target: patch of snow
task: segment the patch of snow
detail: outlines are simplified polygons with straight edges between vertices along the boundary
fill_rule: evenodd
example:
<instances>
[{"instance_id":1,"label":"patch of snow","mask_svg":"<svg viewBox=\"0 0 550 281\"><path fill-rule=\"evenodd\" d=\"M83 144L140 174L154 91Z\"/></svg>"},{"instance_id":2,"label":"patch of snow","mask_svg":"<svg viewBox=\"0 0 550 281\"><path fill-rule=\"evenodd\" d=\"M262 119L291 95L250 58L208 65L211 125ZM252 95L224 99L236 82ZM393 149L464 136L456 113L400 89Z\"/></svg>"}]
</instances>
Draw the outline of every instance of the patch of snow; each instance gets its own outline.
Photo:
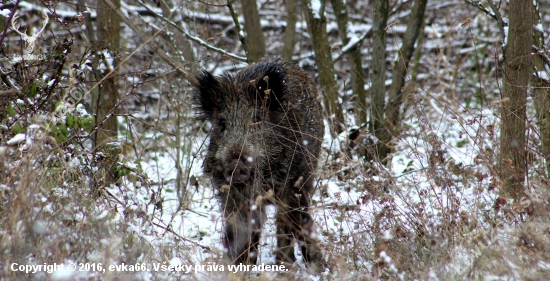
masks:
<instances>
[{"instance_id":1,"label":"patch of snow","mask_svg":"<svg viewBox=\"0 0 550 281\"><path fill-rule=\"evenodd\" d=\"M65 265L67 264L64 264L65 266L55 271L51 274L51 279L57 281L64 281L73 280L75 276L75 271L73 271L69 270L68 266Z\"/></svg>"},{"instance_id":2,"label":"patch of snow","mask_svg":"<svg viewBox=\"0 0 550 281\"><path fill-rule=\"evenodd\" d=\"M313 14L314 18L319 19L321 19L320 11L321 7L321 2L318 0L312 0L310 3L311 6L310 7Z\"/></svg>"},{"instance_id":3,"label":"patch of snow","mask_svg":"<svg viewBox=\"0 0 550 281\"><path fill-rule=\"evenodd\" d=\"M26 140L26 134L22 133L19 133L14 136L14 137L7 141L7 145L9 146L13 146L18 145L22 143Z\"/></svg>"}]
</instances>

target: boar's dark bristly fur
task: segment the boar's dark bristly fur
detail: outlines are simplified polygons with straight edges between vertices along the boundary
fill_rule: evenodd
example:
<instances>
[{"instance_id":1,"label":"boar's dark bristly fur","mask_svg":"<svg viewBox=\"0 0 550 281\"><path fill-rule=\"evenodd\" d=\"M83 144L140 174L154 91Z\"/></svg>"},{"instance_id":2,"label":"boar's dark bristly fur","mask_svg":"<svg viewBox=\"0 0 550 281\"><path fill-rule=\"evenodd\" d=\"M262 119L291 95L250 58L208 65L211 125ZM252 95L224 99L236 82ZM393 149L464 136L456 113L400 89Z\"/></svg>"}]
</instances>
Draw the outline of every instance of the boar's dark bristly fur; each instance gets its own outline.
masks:
<instances>
[{"instance_id":1,"label":"boar's dark bristly fur","mask_svg":"<svg viewBox=\"0 0 550 281\"><path fill-rule=\"evenodd\" d=\"M309 210L309 202L313 187L314 172L317 165L324 129L321 106L315 85L306 73L295 64L283 62L275 58L268 58L237 73L215 77L204 70L197 78L195 101L200 118L208 120L213 124L203 168L205 173L211 178L221 205L225 221L224 245L226 249L226 258L236 264L256 264L262 224L266 220L265 205L271 203L276 205L277 244L276 262L294 263L295 259L293 241L298 240L305 263L312 264L324 263L323 256L312 234L313 222Z\"/></svg>"}]
</instances>

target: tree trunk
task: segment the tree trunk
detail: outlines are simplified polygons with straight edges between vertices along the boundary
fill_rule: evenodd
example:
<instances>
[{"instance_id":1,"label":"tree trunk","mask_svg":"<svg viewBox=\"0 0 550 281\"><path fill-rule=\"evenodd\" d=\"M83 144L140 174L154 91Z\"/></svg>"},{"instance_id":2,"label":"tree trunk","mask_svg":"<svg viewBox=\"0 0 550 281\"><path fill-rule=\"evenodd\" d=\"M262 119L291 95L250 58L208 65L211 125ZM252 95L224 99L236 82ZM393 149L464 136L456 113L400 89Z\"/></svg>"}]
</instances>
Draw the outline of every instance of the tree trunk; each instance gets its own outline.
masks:
<instances>
[{"instance_id":1,"label":"tree trunk","mask_svg":"<svg viewBox=\"0 0 550 281\"><path fill-rule=\"evenodd\" d=\"M524 183L526 172L526 163L525 159L526 147L525 126L526 118L526 97L529 84L533 31L532 20L533 13L531 1L517 0L511 0L509 6L509 33L504 50L504 61L503 72L504 88L501 120L501 131L500 142L501 150L499 162L502 178L504 182L503 192L515 199L520 199L524 194Z\"/></svg>"},{"instance_id":2,"label":"tree trunk","mask_svg":"<svg viewBox=\"0 0 550 281\"><path fill-rule=\"evenodd\" d=\"M349 64L350 62L350 81L353 94L355 98L355 114L356 124L359 126L366 122L366 110L367 106L366 99L366 95L364 87L364 80L361 53L359 47L355 47L350 53ZM351 38L348 37L348 30L347 26L349 22L347 9L343 0L331 0L332 5L336 16L341 40L344 46L348 44Z\"/></svg>"},{"instance_id":3,"label":"tree trunk","mask_svg":"<svg viewBox=\"0 0 550 281\"><path fill-rule=\"evenodd\" d=\"M298 6L298 0L286 0L285 2L286 6L287 16L286 26L283 41L284 46L283 47L282 56L285 61L292 61L292 57L294 52L295 39L296 29L296 25L298 18L298 12L297 14Z\"/></svg>"},{"instance_id":4,"label":"tree trunk","mask_svg":"<svg viewBox=\"0 0 550 281\"><path fill-rule=\"evenodd\" d=\"M392 83L388 91L389 98L387 107L385 111L386 115L386 123L381 140L381 144L379 154L380 159L386 158L390 153L392 149L392 137L399 135L399 130L401 114L400 109L403 99L403 94L402 89L405 84L405 78L407 74L407 70L409 63L414 51L414 45L420 33L421 28L424 21L424 13L426 8L427 0L414 0L412 11L407 26L403 40L403 45L399 51L397 60L392 73ZM385 163L389 164L391 160L387 159Z\"/></svg>"},{"instance_id":5,"label":"tree trunk","mask_svg":"<svg viewBox=\"0 0 550 281\"><path fill-rule=\"evenodd\" d=\"M533 96L538 123L539 133L541 141L541 155L543 156L546 167L546 177L550 177L550 93L550 82L547 77L544 61L548 60L548 56L543 52L539 52L532 58L534 67L533 76L531 79L532 84ZM544 47L544 34L542 30L534 29L534 39L533 46L542 51ZM535 1L535 6L533 26L542 25L537 1Z\"/></svg>"},{"instance_id":6,"label":"tree trunk","mask_svg":"<svg viewBox=\"0 0 550 281\"><path fill-rule=\"evenodd\" d=\"M105 1L100 0L97 7L98 11L97 22L97 40L105 42L108 46L109 58L102 53L103 64L105 65L104 72L96 71L96 73L100 73L101 77L96 95L92 97L93 101L93 105L96 111L96 126L98 126L94 139L95 147L102 147L107 155L107 166L100 170L102 174L100 177L106 180L105 184L117 181L117 176L115 172L115 168L120 152L120 145L107 145L111 142L117 141L118 133L117 127L116 106L118 99L118 92L116 84L116 75L117 59L115 53L119 51L120 47L120 20L118 16ZM119 10L120 6L120 0L111 1Z\"/></svg>"},{"instance_id":7,"label":"tree trunk","mask_svg":"<svg viewBox=\"0 0 550 281\"><path fill-rule=\"evenodd\" d=\"M261 60L265 56L266 52L265 38L262 31L258 9L256 0L243 0L241 1L244 18L245 19L244 28L247 34L247 41L249 49L248 58L250 62L257 62Z\"/></svg>"},{"instance_id":8,"label":"tree trunk","mask_svg":"<svg viewBox=\"0 0 550 281\"><path fill-rule=\"evenodd\" d=\"M341 105L338 100L338 96L334 76L334 68L332 60L331 51L327 36L326 27L326 19L324 15L324 7L321 3L321 7L312 7L311 0L302 0L303 8L310 35L311 35L318 71L326 109L328 114L332 133L337 134L342 133L344 121Z\"/></svg>"},{"instance_id":9,"label":"tree trunk","mask_svg":"<svg viewBox=\"0 0 550 281\"><path fill-rule=\"evenodd\" d=\"M372 78L372 85L370 91L371 100L370 115L370 131L375 135L378 140L382 139L385 124L384 120L385 102L385 96L386 90L385 86L386 74L386 30L389 5L388 0L374 0L373 27L373 42L372 67L371 72ZM385 149L386 144L379 141L377 145L377 151L379 152Z\"/></svg>"},{"instance_id":10,"label":"tree trunk","mask_svg":"<svg viewBox=\"0 0 550 281\"><path fill-rule=\"evenodd\" d=\"M118 98L118 92L116 86L116 72L117 61L113 52L120 50L120 22L119 18L103 0L98 1L98 10L97 23L97 36L98 41L104 41L109 46L109 50L111 54L111 58L104 58L105 70L102 74L104 78L99 87L98 95L94 99L96 111L96 120L97 124L103 122L102 126L97 130L95 142L95 146L102 146L117 139L117 121L114 113ZM111 2L120 8L120 0L115 0Z\"/></svg>"}]
</instances>

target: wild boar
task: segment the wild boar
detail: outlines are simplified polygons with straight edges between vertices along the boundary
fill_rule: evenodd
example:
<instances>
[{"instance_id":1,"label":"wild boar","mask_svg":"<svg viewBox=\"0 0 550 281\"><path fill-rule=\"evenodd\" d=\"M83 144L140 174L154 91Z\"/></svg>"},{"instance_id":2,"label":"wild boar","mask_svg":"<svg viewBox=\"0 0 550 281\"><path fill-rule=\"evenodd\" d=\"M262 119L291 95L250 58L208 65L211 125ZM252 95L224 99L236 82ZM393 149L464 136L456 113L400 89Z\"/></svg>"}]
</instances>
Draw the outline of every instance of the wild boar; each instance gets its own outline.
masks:
<instances>
[{"instance_id":1,"label":"wild boar","mask_svg":"<svg viewBox=\"0 0 550 281\"><path fill-rule=\"evenodd\" d=\"M220 202L225 222L225 234L223 241L226 251L225 256L231 263L256 264L262 225L266 219L265 204L275 204L278 208L276 217L277 241L276 262L293 263L295 259L293 241L298 240L304 260L307 264L323 262L323 257L312 231L313 223L309 208L314 179L324 131L322 108L316 87L306 72L293 63L284 62L277 58L267 58L234 74L225 74L216 78L205 70L197 76L195 102L199 118L211 121L212 127L203 167L204 173L210 177Z\"/></svg>"}]
</instances>

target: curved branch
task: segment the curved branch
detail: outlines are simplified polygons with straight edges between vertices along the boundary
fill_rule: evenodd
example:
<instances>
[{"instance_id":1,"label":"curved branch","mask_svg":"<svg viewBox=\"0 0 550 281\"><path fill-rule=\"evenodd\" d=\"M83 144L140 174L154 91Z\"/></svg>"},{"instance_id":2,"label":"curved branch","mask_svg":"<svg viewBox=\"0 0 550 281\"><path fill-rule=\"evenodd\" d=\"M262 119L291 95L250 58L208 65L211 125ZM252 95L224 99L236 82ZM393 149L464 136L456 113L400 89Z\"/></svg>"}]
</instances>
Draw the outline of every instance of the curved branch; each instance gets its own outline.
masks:
<instances>
[{"instance_id":1,"label":"curved branch","mask_svg":"<svg viewBox=\"0 0 550 281\"><path fill-rule=\"evenodd\" d=\"M494 19L498 21L498 20L495 14L494 14L489 10L484 7L481 3L480 1L466 0L465 1L465 2L479 9L487 15ZM489 0L488 2L490 2Z\"/></svg>"},{"instance_id":2,"label":"curved branch","mask_svg":"<svg viewBox=\"0 0 550 281\"><path fill-rule=\"evenodd\" d=\"M152 9L141 0L137 0L138 4L139 3L151 13L156 17L161 19L178 30L180 32L188 39L208 49L225 55L238 61L247 62L247 58L228 52L225 50L216 47L209 44L198 37L192 36L176 23L161 15Z\"/></svg>"},{"instance_id":3,"label":"curved branch","mask_svg":"<svg viewBox=\"0 0 550 281\"><path fill-rule=\"evenodd\" d=\"M490 0L486 2L488 2L490 6L493 11L497 21L500 28L500 32L501 32L503 38L502 42L505 42L506 40L506 34L504 30L504 27L508 25L504 22L500 13L495 5L492 0Z\"/></svg>"},{"instance_id":4,"label":"curved branch","mask_svg":"<svg viewBox=\"0 0 550 281\"><path fill-rule=\"evenodd\" d=\"M239 39L243 45L244 50L247 57L249 56L249 47L243 32L242 31L238 18L238 16L235 11L232 4L234 0L228 0L227 2L227 6L229 10L235 25L238 33Z\"/></svg>"}]
</instances>

